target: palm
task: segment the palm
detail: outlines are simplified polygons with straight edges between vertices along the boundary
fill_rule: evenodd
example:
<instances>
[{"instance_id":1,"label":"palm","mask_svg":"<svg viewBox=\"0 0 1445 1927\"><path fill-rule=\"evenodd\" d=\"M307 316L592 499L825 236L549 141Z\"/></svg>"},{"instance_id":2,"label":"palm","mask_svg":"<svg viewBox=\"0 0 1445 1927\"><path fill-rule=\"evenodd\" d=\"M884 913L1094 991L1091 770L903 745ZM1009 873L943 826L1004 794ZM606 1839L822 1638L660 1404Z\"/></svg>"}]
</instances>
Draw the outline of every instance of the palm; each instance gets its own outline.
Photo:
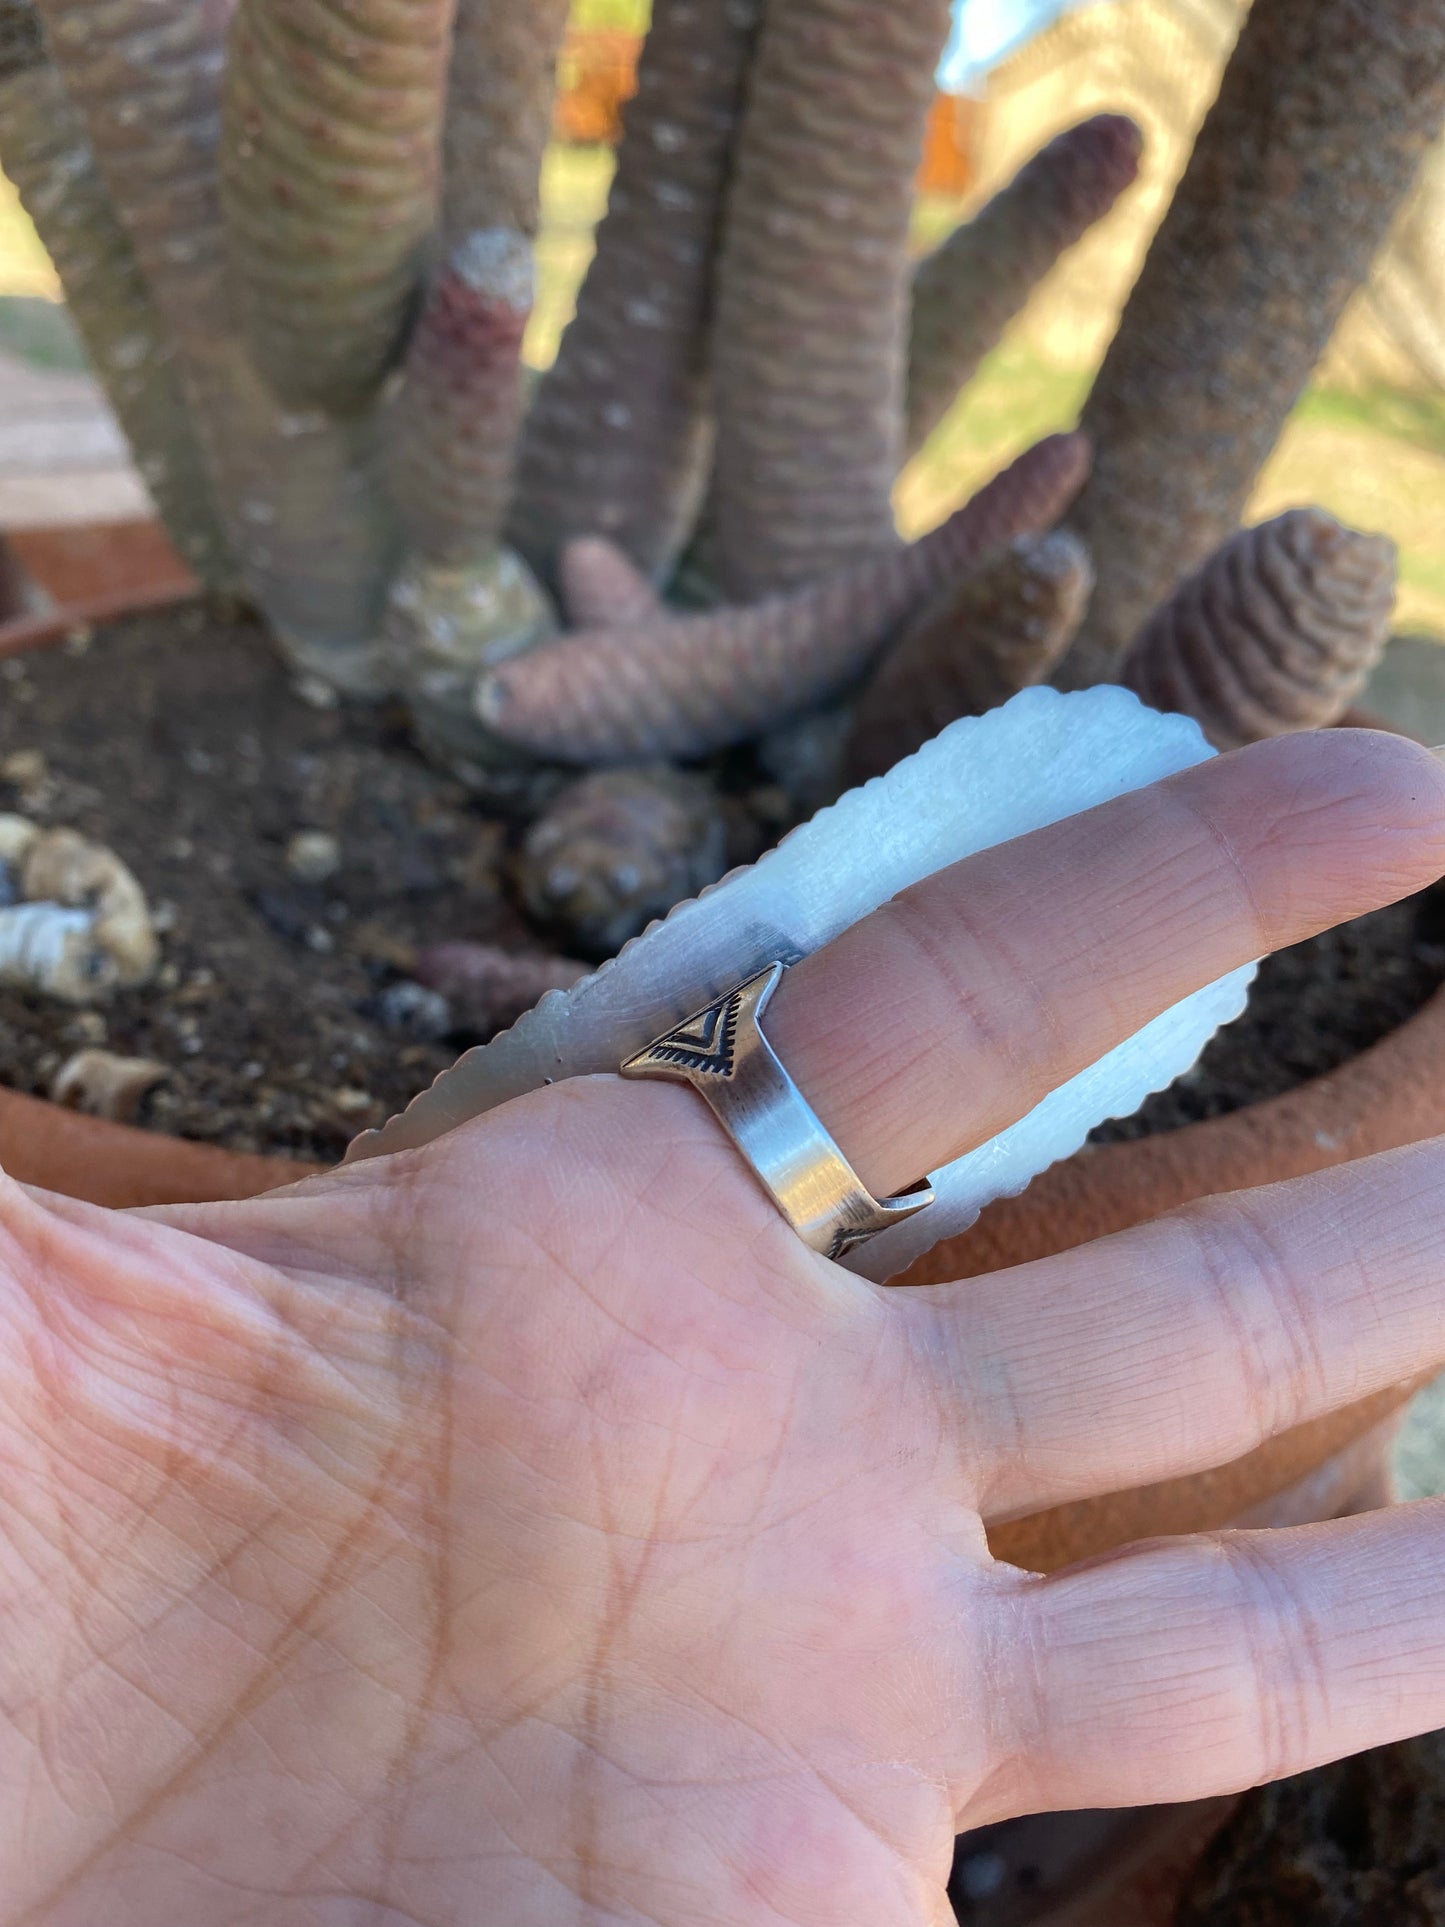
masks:
<instances>
[{"instance_id":1,"label":"palm","mask_svg":"<svg viewBox=\"0 0 1445 1927\"><path fill-rule=\"evenodd\" d=\"M517 1103L432 1148L254 1204L122 1219L8 1189L0 1328L2 1927L506 1923L757 1927L940 1922L955 1828L1037 1808L1213 1792L1445 1718L1445 1650L1437 1632L1438 1524L1385 1517L1325 1534L1158 1546L1046 1583L989 1562L983 1520L1225 1461L1272 1432L1445 1356L1434 1249L1445 1226L1436 1147L1195 1214L1044 1265L940 1293L880 1294L801 1248L688 1092L594 1080ZM1361 751L1346 782L1345 748L1302 744L1176 780L1171 799L1130 799L930 887L807 966L774 1031L879 1190L983 1134L1142 1012L1260 942L1246 902L1278 900L1277 942L1387 890L1423 880L1442 860L1440 775L1401 747ZM1165 898L1101 914L1089 940L1117 954L1110 999L1018 972L1028 902L1078 932L1077 894L1113 856ZM899 1016L870 1099L818 1027L885 966ZM965 1028L969 1117L945 1063L934 1100L915 1052L910 1103L890 1105L901 1038L933 1036L953 970L981 1005ZM992 978L985 951L1009 915L1016 921ZM952 950L933 941L960 903L967 907ZM1038 1043L1040 996L1062 1020Z\"/></svg>"}]
</instances>

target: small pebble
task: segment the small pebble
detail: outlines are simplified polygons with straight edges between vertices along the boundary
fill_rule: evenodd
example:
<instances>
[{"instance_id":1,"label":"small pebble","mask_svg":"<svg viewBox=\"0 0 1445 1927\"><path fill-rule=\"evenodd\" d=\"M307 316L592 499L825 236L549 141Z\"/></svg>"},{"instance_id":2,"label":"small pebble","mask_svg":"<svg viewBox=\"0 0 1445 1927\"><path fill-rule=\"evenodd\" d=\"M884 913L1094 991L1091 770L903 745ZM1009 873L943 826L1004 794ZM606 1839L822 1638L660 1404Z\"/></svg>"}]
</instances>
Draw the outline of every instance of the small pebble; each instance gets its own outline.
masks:
<instances>
[{"instance_id":1,"label":"small pebble","mask_svg":"<svg viewBox=\"0 0 1445 1927\"><path fill-rule=\"evenodd\" d=\"M371 1093L356 1087L340 1087L331 1094L331 1104L335 1111L343 1117L353 1117L370 1111L376 1102Z\"/></svg>"},{"instance_id":2,"label":"small pebble","mask_svg":"<svg viewBox=\"0 0 1445 1927\"><path fill-rule=\"evenodd\" d=\"M8 754L0 763L0 777L23 791L37 789L47 781L49 774L48 762L43 752L38 749L22 749Z\"/></svg>"},{"instance_id":3,"label":"small pebble","mask_svg":"<svg viewBox=\"0 0 1445 1927\"><path fill-rule=\"evenodd\" d=\"M440 1041L450 1034L454 1026L451 1009L446 997L439 992L414 982L404 982L389 986L377 1000L376 1006L379 1022L390 1032L420 1041Z\"/></svg>"},{"instance_id":4,"label":"small pebble","mask_svg":"<svg viewBox=\"0 0 1445 1927\"><path fill-rule=\"evenodd\" d=\"M286 850L286 867L292 876L304 883L319 884L335 876L341 867L342 859L338 839L329 833L318 831L301 831L292 836Z\"/></svg>"},{"instance_id":5,"label":"small pebble","mask_svg":"<svg viewBox=\"0 0 1445 1927\"><path fill-rule=\"evenodd\" d=\"M340 700L338 693L333 687L318 676L305 675L297 679L294 686L297 695L305 704L315 710L324 712L336 709Z\"/></svg>"}]
</instances>

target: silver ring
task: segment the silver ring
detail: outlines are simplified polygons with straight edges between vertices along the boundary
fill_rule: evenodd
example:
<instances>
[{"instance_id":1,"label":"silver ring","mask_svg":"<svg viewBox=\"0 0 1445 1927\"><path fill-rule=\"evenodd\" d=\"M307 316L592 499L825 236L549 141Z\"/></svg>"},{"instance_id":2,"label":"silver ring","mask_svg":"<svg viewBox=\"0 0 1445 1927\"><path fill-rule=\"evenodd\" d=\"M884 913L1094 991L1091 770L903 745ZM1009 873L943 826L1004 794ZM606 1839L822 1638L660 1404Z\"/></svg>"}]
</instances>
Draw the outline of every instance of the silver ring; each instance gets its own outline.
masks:
<instances>
[{"instance_id":1,"label":"silver ring","mask_svg":"<svg viewBox=\"0 0 1445 1927\"><path fill-rule=\"evenodd\" d=\"M620 1066L623 1078L681 1081L701 1094L787 1220L810 1248L836 1261L893 1226L917 1216L935 1201L931 1187L924 1183L903 1196L880 1201L869 1193L786 1070L761 1030L760 1020L787 968L777 961L728 994L686 1020Z\"/></svg>"}]
</instances>

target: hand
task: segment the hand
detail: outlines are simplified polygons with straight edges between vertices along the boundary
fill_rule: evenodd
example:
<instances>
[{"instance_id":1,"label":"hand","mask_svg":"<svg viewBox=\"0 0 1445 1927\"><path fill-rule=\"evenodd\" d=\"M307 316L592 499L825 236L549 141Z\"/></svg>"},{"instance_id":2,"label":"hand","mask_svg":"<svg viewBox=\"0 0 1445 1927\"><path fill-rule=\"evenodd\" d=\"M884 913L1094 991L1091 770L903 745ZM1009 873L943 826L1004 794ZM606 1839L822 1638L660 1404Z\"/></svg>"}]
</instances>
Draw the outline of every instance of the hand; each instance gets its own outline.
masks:
<instances>
[{"instance_id":1,"label":"hand","mask_svg":"<svg viewBox=\"0 0 1445 1927\"><path fill-rule=\"evenodd\" d=\"M1046 1581L990 1561L986 1522L1227 1462L1279 1431L1445 1360L1445 1149L1433 1144L1298 1184L1212 1202L1066 1257L938 1292L879 1292L803 1249L690 1091L598 1078L521 1100L429 1149L241 1206L117 1216L6 1186L0 1268L0 1922L5 1927L864 1927L941 1924L954 1831L1029 1810L1183 1799L1234 1788L1445 1722L1445 1511L1429 1504L1318 1529L1155 1543ZM1445 769L1401 741L1342 733L1249 751L972 861L916 890L789 976L768 1021L781 1054L875 1190L894 1189L993 1133L1161 1008L1253 956L1424 885L1445 868Z\"/></svg>"}]
</instances>

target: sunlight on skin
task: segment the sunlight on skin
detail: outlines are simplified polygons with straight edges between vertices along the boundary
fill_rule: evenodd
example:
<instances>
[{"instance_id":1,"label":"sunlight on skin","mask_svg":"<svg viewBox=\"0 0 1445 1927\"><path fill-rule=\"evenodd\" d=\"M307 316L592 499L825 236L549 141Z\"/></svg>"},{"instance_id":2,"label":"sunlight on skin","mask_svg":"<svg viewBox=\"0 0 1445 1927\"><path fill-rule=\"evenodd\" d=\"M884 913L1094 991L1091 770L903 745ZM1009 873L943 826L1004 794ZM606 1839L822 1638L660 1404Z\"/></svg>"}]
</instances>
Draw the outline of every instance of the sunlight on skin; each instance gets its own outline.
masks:
<instances>
[{"instance_id":1,"label":"sunlight on skin","mask_svg":"<svg viewBox=\"0 0 1445 1927\"><path fill-rule=\"evenodd\" d=\"M1445 1721L1445 1638L1437 1624L1445 1514L1430 1506L1309 1532L1162 1543L1045 1582L989 1562L984 1519L1228 1461L1275 1431L1445 1359L1436 1255L1445 1227L1445 1147L1431 1145L1239 1201L1220 1200L1087 1251L954 1289L888 1296L803 1250L688 1091L594 1078L525 1098L431 1147L248 1204L118 1216L0 1185L0 1927L350 1927L353 1922L615 1927L939 1927L955 1829L1042 1807L1193 1798ZM1050 831L941 877L791 976L776 1006L801 1083L825 1092L846 1149L884 1173L1023 1111L1084 1052L1259 943L1289 940L1431 881L1445 866L1445 770L1403 742L1344 733L1252 750ZM867 1005L878 975L936 1035L959 1023L995 1056L961 1112L961 1081L901 1070L911 1103L837 1075L836 1009ZM1037 899L1074 927L1095 878L1105 878L1078 961L1043 953L1024 912ZM898 916L927 924L928 946L898 950ZM988 957L1031 954L1030 986ZM1038 1038L1040 991L1061 1019Z\"/></svg>"}]
</instances>

